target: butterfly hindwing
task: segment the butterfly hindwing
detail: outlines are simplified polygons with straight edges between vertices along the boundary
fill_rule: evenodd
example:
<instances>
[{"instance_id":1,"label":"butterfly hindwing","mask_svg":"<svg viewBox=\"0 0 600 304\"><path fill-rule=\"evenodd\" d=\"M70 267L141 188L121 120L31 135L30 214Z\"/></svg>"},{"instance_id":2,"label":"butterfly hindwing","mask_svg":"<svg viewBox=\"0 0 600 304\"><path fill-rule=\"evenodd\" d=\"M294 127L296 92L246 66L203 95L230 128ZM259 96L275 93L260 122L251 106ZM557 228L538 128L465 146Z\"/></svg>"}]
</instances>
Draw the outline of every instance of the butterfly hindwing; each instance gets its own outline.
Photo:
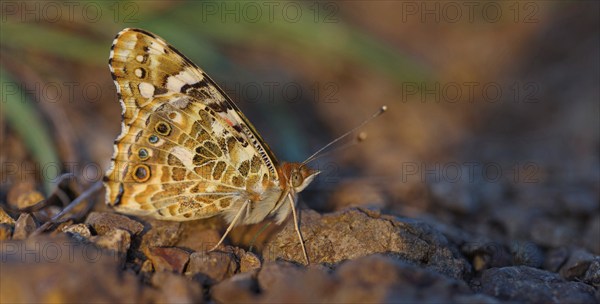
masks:
<instances>
[{"instance_id":1,"label":"butterfly hindwing","mask_svg":"<svg viewBox=\"0 0 600 304\"><path fill-rule=\"evenodd\" d=\"M122 131L115 141L115 152L110 169L105 178L108 202L118 208L125 209L130 213L145 214L177 220L185 220L210 217L238 202L263 192L277 182L276 160L253 127L227 96L205 73L163 40L152 34L141 30L125 29L117 35L113 44L109 64L123 109L122 118Z\"/></svg>"}]
</instances>

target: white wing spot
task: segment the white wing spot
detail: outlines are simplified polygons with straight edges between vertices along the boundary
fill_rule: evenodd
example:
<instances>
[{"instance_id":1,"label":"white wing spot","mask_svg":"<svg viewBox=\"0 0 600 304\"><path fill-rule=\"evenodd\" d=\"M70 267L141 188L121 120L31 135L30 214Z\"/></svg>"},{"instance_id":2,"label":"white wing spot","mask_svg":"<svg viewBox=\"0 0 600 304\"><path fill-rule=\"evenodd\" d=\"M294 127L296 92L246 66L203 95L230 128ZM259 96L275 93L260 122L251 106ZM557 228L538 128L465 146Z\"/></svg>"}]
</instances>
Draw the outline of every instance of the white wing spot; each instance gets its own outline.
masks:
<instances>
[{"instance_id":1,"label":"white wing spot","mask_svg":"<svg viewBox=\"0 0 600 304\"><path fill-rule=\"evenodd\" d=\"M140 78L142 77L143 73L141 69L137 68L134 72L137 77Z\"/></svg>"},{"instance_id":2,"label":"white wing spot","mask_svg":"<svg viewBox=\"0 0 600 304\"><path fill-rule=\"evenodd\" d=\"M137 55L136 58L137 61L141 63L143 62L144 56L142 55Z\"/></svg>"},{"instance_id":3,"label":"white wing spot","mask_svg":"<svg viewBox=\"0 0 600 304\"><path fill-rule=\"evenodd\" d=\"M187 84L191 84L190 85L202 80L202 77L198 77L194 72L193 70L189 69L185 69L175 76L180 79Z\"/></svg>"},{"instance_id":4,"label":"white wing spot","mask_svg":"<svg viewBox=\"0 0 600 304\"><path fill-rule=\"evenodd\" d=\"M164 48L161 44L156 41L152 41L151 40L149 53L156 54L164 54Z\"/></svg>"},{"instance_id":5,"label":"white wing spot","mask_svg":"<svg viewBox=\"0 0 600 304\"><path fill-rule=\"evenodd\" d=\"M151 84L146 82L143 82L138 85L138 89L139 89L141 95L146 98L149 98L154 96L155 87Z\"/></svg>"},{"instance_id":6,"label":"white wing spot","mask_svg":"<svg viewBox=\"0 0 600 304\"><path fill-rule=\"evenodd\" d=\"M167 79L167 83L166 85L167 89L173 92L180 92L182 86L186 84L180 79L175 76L169 76Z\"/></svg>"},{"instance_id":7,"label":"white wing spot","mask_svg":"<svg viewBox=\"0 0 600 304\"><path fill-rule=\"evenodd\" d=\"M192 171L194 170L193 160L193 156L192 152L182 147L177 146L177 147L172 148L171 153L183 163L187 170Z\"/></svg>"}]
</instances>

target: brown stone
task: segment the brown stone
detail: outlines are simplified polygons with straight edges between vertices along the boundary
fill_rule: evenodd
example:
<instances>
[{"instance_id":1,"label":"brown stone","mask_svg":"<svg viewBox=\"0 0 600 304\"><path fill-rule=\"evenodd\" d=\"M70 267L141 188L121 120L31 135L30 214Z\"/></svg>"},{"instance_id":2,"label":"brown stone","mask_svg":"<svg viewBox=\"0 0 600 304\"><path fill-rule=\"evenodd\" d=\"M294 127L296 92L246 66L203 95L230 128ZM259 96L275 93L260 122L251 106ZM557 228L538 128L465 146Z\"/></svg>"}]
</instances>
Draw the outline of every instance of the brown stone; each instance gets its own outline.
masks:
<instances>
[{"instance_id":1,"label":"brown stone","mask_svg":"<svg viewBox=\"0 0 600 304\"><path fill-rule=\"evenodd\" d=\"M144 251L146 255L150 260L156 272L169 271L182 274L189 260L190 253L182 249L174 247L151 247Z\"/></svg>"},{"instance_id":2,"label":"brown stone","mask_svg":"<svg viewBox=\"0 0 600 304\"><path fill-rule=\"evenodd\" d=\"M181 223L181 228L178 241L177 241L176 246L200 252L210 250L213 246L217 244L222 235L221 229L223 228L223 221L218 217L214 217L209 219L186 222Z\"/></svg>"},{"instance_id":3,"label":"brown stone","mask_svg":"<svg viewBox=\"0 0 600 304\"><path fill-rule=\"evenodd\" d=\"M121 229L113 229L102 235L96 236L91 237L91 241L101 248L109 250L116 256L123 266L131 243L131 237L128 231Z\"/></svg>"},{"instance_id":4,"label":"brown stone","mask_svg":"<svg viewBox=\"0 0 600 304\"><path fill-rule=\"evenodd\" d=\"M247 272L256 270L261 268L262 264L260 260L256 254L249 252L243 252L239 258L240 258L240 272Z\"/></svg>"},{"instance_id":5,"label":"brown stone","mask_svg":"<svg viewBox=\"0 0 600 304\"><path fill-rule=\"evenodd\" d=\"M163 221L152 219L144 219L147 229L144 233L142 237L142 242L140 248L143 252L146 248L155 247L168 247L175 246L180 238L181 228L181 223L172 221Z\"/></svg>"},{"instance_id":6,"label":"brown stone","mask_svg":"<svg viewBox=\"0 0 600 304\"><path fill-rule=\"evenodd\" d=\"M98 235L103 235L116 228L128 231L132 235L138 234L143 231L144 227L140 222L131 219L123 215L118 214L109 212L91 212L85 222L87 224L93 228Z\"/></svg>"},{"instance_id":7,"label":"brown stone","mask_svg":"<svg viewBox=\"0 0 600 304\"><path fill-rule=\"evenodd\" d=\"M60 228L61 231L67 233L76 234L84 238L89 238L91 237L91 233L87 225L82 223L78 223L80 224L76 224L63 227Z\"/></svg>"},{"instance_id":8,"label":"brown stone","mask_svg":"<svg viewBox=\"0 0 600 304\"><path fill-rule=\"evenodd\" d=\"M13 226L10 225L5 223L1 223L0 226L0 241L8 240L11 239L13 230Z\"/></svg>"},{"instance_id":9,"label":"brown stone","mask_svg":"<svg viewBox=\"0 0 600 304\"><path fill-rule=\"evenodd\" d=\"M419 221L380 214L371 210L356 208L323 215L309 210L302 210L301 228L311 263L328 263L332 264L347 260L378 253L392 253L397 254L408 260L434 269L455 278L461 278L472 270L469 263L458 254L458 249L449 243L443 235L428 225ZM286 223L285 227L268 242L263 249L262 254L264 261L272 261L279 258L304 264L304 259L297 235L292 220Z\"/></svg>"},{"instance_id":10,"label":"brown stone","mask_svg":"<svg viewBox=\"0 0 600 304\"><path fill-rule=\"evenodd\" d=\"M12 208L17 209L22 209L33 206L43 200L44 200L44 196L40 192L35 189L35 184L28 182L21 182L11 187L7 195L7 199L8 203Z\"/></svg>"},{"instance_id":11,"label":"brown stone","mask_svg":"<svg viewBox=\"0 0 600 304\"><path fill-rule=\"evenodd\" d=\"M15 220L6 213L2 207L0 207L0 224L7 224L13 226L16 224Z\"/></svg>"},{"instance_id":12,"label":"brown stone","mask_svg":"<svg viewBox=\"0 0 600 304\"><path fill-rule=\"evenodd\" d=\"M22 210L33 206L37 204L45 199L43 195L38 191L34 190L27 192L20 195L17 200L17 205L18 209Z\"/></svg>"},{"instance_id":13,"label":"brown stone","mask_svg":"<svg viewBox=\"0 0 600 304\"><path fill-rule=\"evenodd\" d=\"M16 221L14 230L12 238L16 240L23 240L30 236L38 227L36 222L32 215L28 213L22 213Z\"/></svg>"},{"instance_id":14,"label":"brown stone","mask_svg":"<svg viewBox=\"0 0 600 304\"><path fill-rule=\"evenodd\" d=\"M211 252L195 252L191 254L189 264L185 273L194 276L200 274L200 280L208 284L213 284L231 276L238 271L239 267L234 254L225 252L215 251Z\"/></svg>"}]
</instances>

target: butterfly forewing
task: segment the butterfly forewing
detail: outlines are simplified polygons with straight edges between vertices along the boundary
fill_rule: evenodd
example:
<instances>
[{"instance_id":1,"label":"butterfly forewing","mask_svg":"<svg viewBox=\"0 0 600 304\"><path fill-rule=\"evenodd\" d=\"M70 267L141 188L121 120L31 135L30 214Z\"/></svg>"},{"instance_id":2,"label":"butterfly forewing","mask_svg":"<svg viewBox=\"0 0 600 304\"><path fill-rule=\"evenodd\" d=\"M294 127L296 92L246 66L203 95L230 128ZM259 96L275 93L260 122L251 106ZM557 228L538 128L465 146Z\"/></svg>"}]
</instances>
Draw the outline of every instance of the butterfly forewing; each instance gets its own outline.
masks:
<instances>
[{"instance_id":1,"label":"butterfly forewing","mask_svg":"<svg viewBox=\"0 0 600 304\"><path fill-rule=\"evenodd\" d=\"M122 118L122 131L115 141L115 153L105 179L108 203L125 212L175 220L188 220L213 216L241 201L254 198L279 185L275 159L254 128L232 102L205 73L160 38L143 30L125 29L114 40L109 61L109 65L123 109Z\"/></svg>"}]
</instances>

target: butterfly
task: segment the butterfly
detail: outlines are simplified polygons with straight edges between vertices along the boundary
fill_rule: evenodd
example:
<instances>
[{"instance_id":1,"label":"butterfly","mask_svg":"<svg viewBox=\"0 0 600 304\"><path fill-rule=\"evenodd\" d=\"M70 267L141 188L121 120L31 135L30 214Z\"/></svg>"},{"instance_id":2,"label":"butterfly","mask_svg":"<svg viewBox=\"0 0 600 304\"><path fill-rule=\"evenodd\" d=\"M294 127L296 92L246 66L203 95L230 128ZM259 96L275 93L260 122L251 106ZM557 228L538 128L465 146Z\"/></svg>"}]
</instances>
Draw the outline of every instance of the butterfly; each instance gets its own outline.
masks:
<instances>
[{"instance_id":1,"label":"butterfly","mask_svg":"<svg viewBox=\"0 0 600 304\"><path fill-rule=\"evenodd\" d=\"M299 226L296 208L296 195L308 186L319 172L306 166L306 162L279 162L261 136L236 105L208 75L177 50L155 34L139 29L127 28L117 34L110 51L109 66L122 108L122 121L121 132L114 142L114 151L110 167L103 180L106 191L106 202L121 213L153 217L160 220L187 221L222 216L228 224L228 228L212 251L221 244L234 226L261 222L267 218L274 218L279 225L292 213L297 234L307 264L308 256Z\"/></svg>"}]
</instances>

